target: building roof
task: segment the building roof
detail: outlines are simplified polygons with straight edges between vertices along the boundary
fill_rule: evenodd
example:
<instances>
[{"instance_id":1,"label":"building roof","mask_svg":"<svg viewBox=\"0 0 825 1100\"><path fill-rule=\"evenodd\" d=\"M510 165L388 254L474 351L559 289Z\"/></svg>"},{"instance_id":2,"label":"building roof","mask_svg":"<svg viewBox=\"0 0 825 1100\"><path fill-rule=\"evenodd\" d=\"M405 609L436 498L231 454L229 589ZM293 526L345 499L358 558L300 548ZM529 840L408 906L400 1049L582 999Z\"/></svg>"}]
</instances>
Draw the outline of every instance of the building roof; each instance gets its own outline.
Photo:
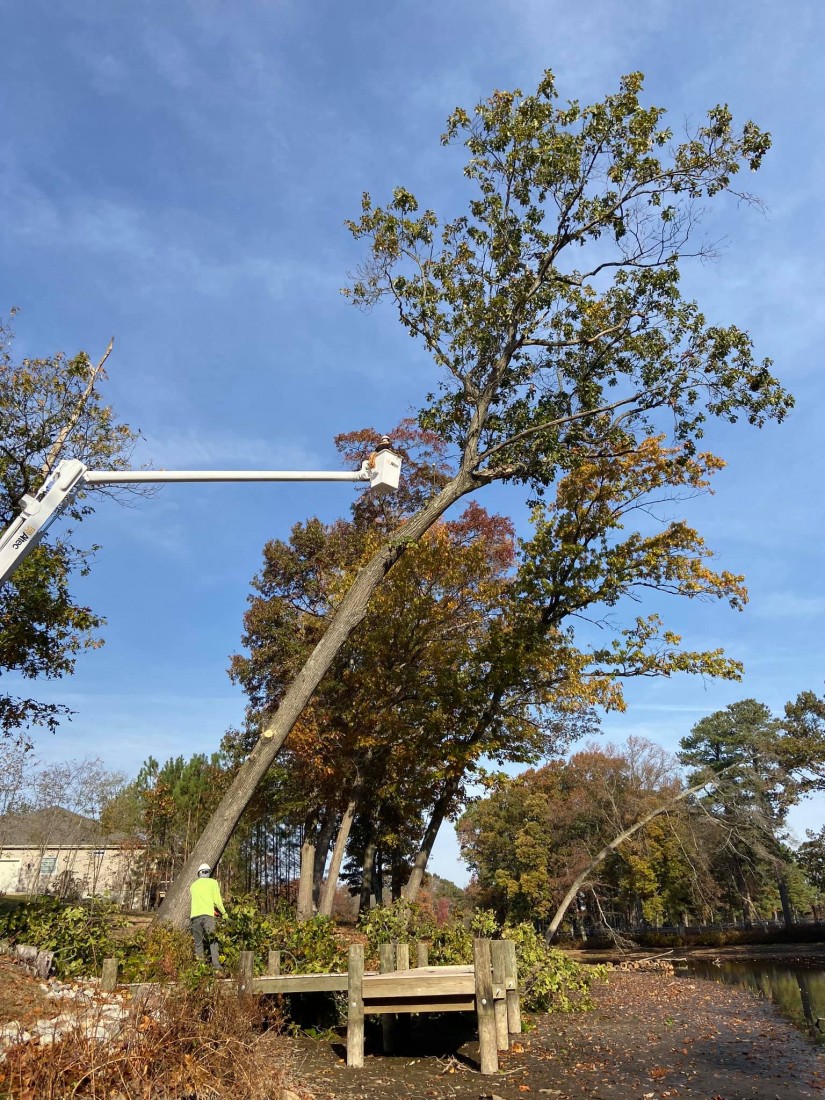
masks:
<instances>
[{"instance_id":1,"label":"building roof","mask_svg":"<svg viewBox=\"0 0 825 1100\"><path fill-rule=\"evenodd\" d=\"M104 835L97 821L57 806L52 806L40 810L0 815L0 847L41 847L116 846L128 839L125 833Z\"/></svg>"}]
</instances>

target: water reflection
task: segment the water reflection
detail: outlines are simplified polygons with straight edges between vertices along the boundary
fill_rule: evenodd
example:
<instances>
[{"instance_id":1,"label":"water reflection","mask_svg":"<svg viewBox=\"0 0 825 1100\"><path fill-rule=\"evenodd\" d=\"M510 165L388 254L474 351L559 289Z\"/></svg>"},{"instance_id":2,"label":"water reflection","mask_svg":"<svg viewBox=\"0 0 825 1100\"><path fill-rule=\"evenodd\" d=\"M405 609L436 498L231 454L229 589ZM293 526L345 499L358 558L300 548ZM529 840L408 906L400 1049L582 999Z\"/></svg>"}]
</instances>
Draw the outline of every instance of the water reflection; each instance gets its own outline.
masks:
<instances>
[{"instance_id":1,"label":"water reflection","mask_svg":"<svg viewBox=\"0 0 825 1100\"><path fill-rule=\"evenodd\" d=\"M825 970L771 961L745 960L711 962L691 959L682 974L746 987L760 997L771 999L783 1015L821 1044L825 1043Z\"/></svg>"}]
</instances>

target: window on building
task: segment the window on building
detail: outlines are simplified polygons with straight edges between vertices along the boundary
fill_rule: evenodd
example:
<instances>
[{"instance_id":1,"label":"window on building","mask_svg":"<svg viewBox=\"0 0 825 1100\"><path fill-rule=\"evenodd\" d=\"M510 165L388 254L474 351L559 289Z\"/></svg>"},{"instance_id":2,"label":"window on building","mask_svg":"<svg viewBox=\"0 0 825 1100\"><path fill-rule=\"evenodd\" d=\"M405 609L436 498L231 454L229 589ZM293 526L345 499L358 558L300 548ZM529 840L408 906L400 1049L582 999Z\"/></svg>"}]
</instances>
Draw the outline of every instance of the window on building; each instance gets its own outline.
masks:
<instances>
[{"instance_id":1,"label":"window on building","mask_svg":"<svg viewBox=\"0 0 825 1100\"><path fill-rule=\"evenodd\" d=\"M42 857L40 863L40 877L47 877L51 875L55 872L57 860L57 856L51 856L47 857Z\"/></svg>"}]
</instances>

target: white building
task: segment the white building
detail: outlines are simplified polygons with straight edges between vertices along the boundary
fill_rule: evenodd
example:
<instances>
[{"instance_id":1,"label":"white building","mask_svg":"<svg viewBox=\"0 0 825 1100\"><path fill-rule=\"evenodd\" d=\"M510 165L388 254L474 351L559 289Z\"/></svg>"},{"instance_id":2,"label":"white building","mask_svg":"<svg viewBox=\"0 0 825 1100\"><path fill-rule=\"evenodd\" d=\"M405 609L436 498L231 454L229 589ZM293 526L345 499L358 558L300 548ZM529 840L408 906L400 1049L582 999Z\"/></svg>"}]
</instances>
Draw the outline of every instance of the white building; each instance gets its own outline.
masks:
<instances>
[{"instance_id":1,"label":"white building","mask_svg":"<svg viewBox=\"0 0 825 1100\"><path fill-rule=\"evenodd\" d=\"M0 815L0 894L46 894L65 897L106 897L130 907L140 902L142 873L143 845L124 834L103 835L98 822L54 805L42 810Z\"/></svg>"}]
</instances>

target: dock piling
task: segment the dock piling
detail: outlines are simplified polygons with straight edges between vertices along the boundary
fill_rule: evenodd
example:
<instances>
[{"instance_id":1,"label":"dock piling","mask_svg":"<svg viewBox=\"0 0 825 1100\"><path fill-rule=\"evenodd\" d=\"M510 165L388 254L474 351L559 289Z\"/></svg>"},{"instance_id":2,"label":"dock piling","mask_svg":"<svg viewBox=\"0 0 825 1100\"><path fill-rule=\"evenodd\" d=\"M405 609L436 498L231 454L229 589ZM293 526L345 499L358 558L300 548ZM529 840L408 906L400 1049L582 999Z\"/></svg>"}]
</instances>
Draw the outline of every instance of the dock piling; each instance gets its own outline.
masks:
<instances>
[{"instance_id":1,"label":"dock piling","mask_svg":"<svg viewBox=\"0 0 825 1100\"><path fill-rule=\"evenodd\" d=\"M492 940L491 945L492 979L494 990L494 1012L496 1028L498 1050L509 1050L508 1022L506 998L506 947L503 940Z\"/></svg>"},{"instance_id":2,"label":"dock piling","mask_svg":"<svg viewBox=\"0 0 825 1100\"><path fill-rule=\"evenodd\" d=\"M362 944L353 944L349 947L348 958L348 986L347 991L348 1001L347 1024L347 1065L354 1068L362 1068L364 1064L364 1014L363 991L364 959L364 948Z\"/></svg>"},{"instance_id":3,"label":"dock piling","mask_svg":"<svg viewBox=\"0 0 825 1100\"><path fill-rule=\"evenodd\" d=\"M497 1036L493 994L491 947L490 939L474 939L473 944L474 974L476 1005L479 1037L480 1066L481 1074L496 1074L498 1070Z\"/></svg>"}]
</instances>

